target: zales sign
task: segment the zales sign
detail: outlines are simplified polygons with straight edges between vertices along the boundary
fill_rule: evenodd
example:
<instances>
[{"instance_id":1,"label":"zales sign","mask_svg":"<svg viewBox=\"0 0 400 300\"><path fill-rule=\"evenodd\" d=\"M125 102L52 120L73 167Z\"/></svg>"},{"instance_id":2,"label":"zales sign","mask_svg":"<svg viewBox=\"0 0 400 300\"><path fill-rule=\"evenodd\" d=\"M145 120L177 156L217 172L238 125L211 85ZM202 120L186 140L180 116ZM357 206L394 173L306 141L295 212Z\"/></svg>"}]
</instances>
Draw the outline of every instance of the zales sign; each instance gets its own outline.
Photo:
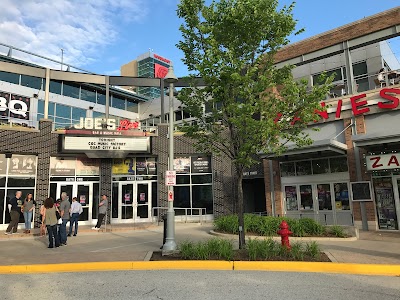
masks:
<instances>
[{"instance_id":1,"label":"zales sign","mask_svg":"<svg viewBox=\"0 0 400 300\"><path fill-rule=\"evenodd\" d=\"M372 171L384 170L395 169L399 169L400 167L400 153L390 153L392 154L388 154L372 155L366 156L366 164L367 170Z\"/></svg>"},{"instance_id":2,"label":"zales sign","mask_svg":"<svg viewBox=\"0 0 400 300\"><path fill-rule=\"evenodd\" d=\"M118 127L117 127L115 119L92 118L80 118L80 123L73 126L77 129L104 130L112 130L110 131L116 130L120 131L124 130L137 129L139 128L139 122L132 122L128 120L121 120Z\"/></svg>"}]
</instances>

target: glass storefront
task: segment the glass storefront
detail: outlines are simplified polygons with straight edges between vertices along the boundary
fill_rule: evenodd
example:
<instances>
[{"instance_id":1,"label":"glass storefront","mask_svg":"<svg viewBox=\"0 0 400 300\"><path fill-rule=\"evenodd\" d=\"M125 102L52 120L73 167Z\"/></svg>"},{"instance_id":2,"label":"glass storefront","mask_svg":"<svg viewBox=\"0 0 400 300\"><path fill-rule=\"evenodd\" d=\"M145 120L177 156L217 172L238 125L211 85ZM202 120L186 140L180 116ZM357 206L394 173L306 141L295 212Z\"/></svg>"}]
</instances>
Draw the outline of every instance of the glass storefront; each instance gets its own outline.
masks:
<instances>
[{"instance_id":1,"label":"glass storefront","mask_svg":"<svg viewBox=\"0 0 400 300\"><path fill-rule=\"evenodd\" d=\"M111 216L114 223L150 222L153 214L153 207L157 207L157 165L155 157L128 157L121 159L114 159L112 169L112 189Z\"/></svg>"},{"instance_id":2,"label":"glass storefront","mask_svg":"<svg viewBox=\"0 0 400 300\"><path fill-rule=\"evenodd\" d=\"M187 213L189 215L197 215L200 213L198 208L205 208L206 214L213 214L213 200L212 177L211 158L205 155L191 156L187 156L175 157L174 162L174 169L177 174L177 184L174 188L174 206L180 208L188 208ZM185 214L185 210L176 210L176 214ZM202 213L204 214L204 209Z\"/></svg>"},{"instance_id":3,"label":"glass storefront","mask_svg":"<svg viewBox=\"0 0 400 300\"><path fill-rule=\"evenodd\" d=\"M22 199L24 199L28 193L32 193L35 200L37 162L37 157L34 155L18 155L14 154L9 156L4 154L0 154L0 228L5 229L10 221L10 214L8 208L8 203L10 199L14 197L17 191L22 191ZM22 223L24 222L23 214L21 212L19 222Z\"/></svg>"},{"instance_id":4,"label":"glass storefront","mask_svg":"<svg viewBox=\"0 0 400 300\"><path fill-rule=\"evenodd\" d=\"M98 218L98 207L100 195L100 161L96 159L80 158L64 158L50 157L50 183L49 196L55 200L59 200L61 196L61 193L66 192L69 199L71 202L73 197L77 197L77 201L82 205L83 211L79 220L84 225L90 225L94 224L94 220Z\"/></svg>"},{"instance_id":5,"label":"glass storefront","mask_svg":"<svg viewBox=\"0 0 400 300\"><path fill-rule=\"evenodd\" d=\"M373 178L373 185L375 194L376 210L377 212L379 229L398 230L399 228L397 213L397 211L399 204L399 194L400 178L398 177L386 176L388 177L379 177Z\"/></svg>"}]
</instances>

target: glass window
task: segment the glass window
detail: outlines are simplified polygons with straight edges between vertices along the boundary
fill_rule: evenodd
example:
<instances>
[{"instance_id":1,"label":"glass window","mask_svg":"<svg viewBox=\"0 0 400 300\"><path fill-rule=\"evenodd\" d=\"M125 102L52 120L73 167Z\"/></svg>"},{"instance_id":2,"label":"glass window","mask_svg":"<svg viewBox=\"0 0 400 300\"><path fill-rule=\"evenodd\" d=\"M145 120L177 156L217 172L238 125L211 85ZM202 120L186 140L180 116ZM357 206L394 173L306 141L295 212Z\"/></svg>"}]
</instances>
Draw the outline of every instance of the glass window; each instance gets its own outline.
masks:
<instances>
[{"instance_id":1,"label":"glass window","mask_svg":"<svg viewBox=\"0 0 400 300\"><path fill-rule=\"evenodd\" d=\"M206 213L208 214L212 214L213 212L213 203L212 186L210 185L202 185L200 186L193 186L192 189L192 207L195 208L206 208ZM194 210L196 211L192 211L192 214L199 214L199 211Z\"/></svg>"},{"instance_id":2,"label":"glass window","mask_svg":"<svg viewBox=\"0 0 400 300\"><path fill-rule=\"evenodd\" d=\"M367 70L367 66L366 62L363 62L359 63L353 64L353 73L354 77L361 76L361 75L365 75L369 72Z\"/></svg>"},{"instance_id":3,"label":"glass window","mask_svg":"<svg viewBox=\"0 0 400 300\"><path fill-rule=\"evenodd\" d=\"M329 77L333 74L334 74L334 78L333 81L339 81L343 79L342 74L342 69L340 68L337 69L328 71L326 71L326 76ZM318 84L322 83L321 80L321 74L317 74L313 75L313 82L314 84Z\"/></svg>"},{"instance_id":4,"label":"glass window","mask_svg":"<svg viewBox=\"0 0 400 300\"><path fill-rule=\"evenodd\" d=\"M319 210L332 210L331 193L330 188L330 184L318 184L317 187L317 196L319 208Z\"/></svg>"},{"instance_id":5,"label":"glass window","mask_svg":"<svg viewBox=\"0 0 400 300\"><path fill-rule=\"evenodd\" d=\"M174 186L174 206L177 207L186 208L190 208L190 186ZM182 213L182 211L177 210L176 213Z\"/></svg>"},{"instance_id":6,"label":"glass window","mask_svg":"<svg viewBox=\"0 0 400 300\"><path fill-rule=\"evenodd\" d=\"M60 105L62 104L57 104L56 107L56 115L57 117L66 118L70 119L71 117L71 108L70 106Z\"/></svg>"},{"instance_id":7,"label":"glass window","mask_svg":"<svg viewBox=\"0 0 400 300\"><path fill-rule=\"evenodd\" d=\"M102 105L106 105L106 96L105 91L97 91L97 103Z\"/></svg>"},{"instance_id":8,"label":"glass window","mask_svg":"<svg viewBox=\"0 0 400 300\"><path fill-rule=\"evenodd\" d=\"M93 118L103 118L105 117L105 113L97 112L98 111L93 111Z\"/></svg>"},{"instance_id":9,"label":"glass window","mask_svg":"<svg viewBox=\"0 0 400 300\"><path fill-rule=\"evenodd\" d=\"M192 175L192 183L195 184L200 184L211 183L212 181L212 175L210 174L206 175Z\"/></svg>"},{"instance_id":10,"label":"glass window","mask_svg":"<svg viewBox=\"0 0 400 300\"><path fill-rule=\"evenodd\" d=\"M125 110L125 98L120 97L115 95L113 95L112 98L112 104L111 106L118 109L122 109Z\"/></svg>"},{"instance_id":11,"label":"glass window","mask_svg":"<svg viewBox=\"0 0 400 300\"><path fill-rule=\"evenodd\" d=\"M21 75L21 85L24 86L29 87L40 90L41 88L42 90L42 78L25 75Z\"/></svg>"},{"instance_id":12,"label":"glass window","mask_svg":"<svg viewBox=\"0 0 400 300\"><path fill-rule=\"evenodd\" d=\"M50 93L60 94L61 96L61 93L62 81L52 80L50 82Z\"/></svg>"},{"instance_id":13,"label":"glass window","mask_svg":"<svg viewBox=\"0 0 400 300\"><path fill-rule=\"evenodd\" d=\"M334 183L335 203L336 210L350 210L349 194L348 189L348 184L346 183Z\"/></svg>"},{"instance_id":14,"label":"glass window","mask_svg":"<svg viewBox=\"0 0 400 300\"><path fill-rule=\"evenodd\" d=\"M96 90L94 88L82 87L81 88L81 100L83 100L91 102L96 103Z\"/></svg>"},{"instance_id":15,"label":"glass window","mask_svg":"<svg viewBox=\"0 0 400 300\"><path fill-rule=\"evenodd\" d=\"M395 199L393 191L392 177L382 177L380 178L373 178L373 182L375 194L376 202L376 210L378 215L379 229L397 230L398 228Z\"/></svg>"},{"instance_id":16,"label":"glass window","mask_svg":"<svg viewBox=\"0 0 400 300\"><path fill-rule=\"evenodd\" d=\"M190 179L189 175L177 175L176 177L177 184L190 184Z\"/></svg>"},{"instance_id":17,"label":"glass window","mask_svg":"<svg viewBox=\"0 0 400 300\"><path fill-rule=\"evenodd\" d=\"M357 93L358 92L368 91L369 89L369 83L368 78L362 78L364 79L360 79L356 80L357 89Z\"/></svg>"},{"instance_id":18,"label":"glass window","mask_svg":"<svg viewBox=\"0 0 400 300\"><path fill-rule=\"evenodd\" d=\"M0 177L0 187L5 187L6 178L4 177ZM1 197L0 200L1 202Z\"/></svg>"},{"instance_id":19,"label":"glass window","mask_svg":"<svg viewBox=\"0 0 400 300\"><path fill-rule=\"evenodd\" d=\"M180 111L176 111L175 114L175 121L183 120L182 119L182 111L178 110Z\"/></svg>"},{"instance_id":20,"label":"glass window","mask_svg":"<svg viewBox=\"0 0 400 300\"><path fill-rule=\"evenodd\" d=\"M31 177L26 178L10 177L8 179L8 187L34 187L35 185L35 178Z\"/></svg>"},{"instance_id":21,"label":"glass window","mask_svg":"<svg viewBox=\"0 0 400 300\"><path fill-rule=\"evenodd\" d=\"M298 210L297 188L296 186L285 186L285 192L286 206L286 210L289 211Z\"/></svg>"},{"instance_id":22,"label":"glass window","mask_svg":"<svg viewBox=\"0 0 400 300\"><path fill-rule=\"evenodd\" d=\"M329 160L327 159L320 159L316 160L313 160L312 162L313 174L320 174L329 173Z\"/></svg>"},{"instance_id":23,"label":"glass window","mask_svg":"<svg viewBox=\"0 0 400 300\"><path fill-rule=\"evenodd\" d=\"M313 208L312 185L300 185L300 191L301 209L304 210L312 210Z\"/></svg>"},{"instance_id":24,"label":"glass window","mask_svg":"<svg viewBox=\"0 0 400 300\"><path fill-rule=\"evenodd\" d=\"M68 127L72 125L71 123L71 119L57 118L56 116L55 121L55 128L61 128Z\"/></svg>"},{"instance_id":25,"label":"glass window","mask_svg":"<svg viewBox=\"0 0 400 300\"><path fill-rule=\"evenodd\" d=\"M130 101L127 101L126 103L127 107L128 112L129 111L138 113L138 104Z\"/></svg>"},{"instance_id":26,"label":"glass window","mask_svg":"<svg viewBox=\"0 0 400 300\"><path fill-rule=\"evenodd\" d=\"M44 101L42 100L38 100L38 113L44 114Z\"/></svg>"},{"instance_id":27,"label":"glass window","mask_svg":"<svg viewBox=\"0 0 400 300\"><path fill-rule=\"evenodd\" d=\"M19 84L20 75L18 74L11 73L0 71L0 81L3 81L15 84Z\"/></svg>"},{"instance_id":28,"label":"glass window","mask_svg":"<svg viewBox=\"0 0 400 300\"><path fill-rule=\"evenodd\" d=\"M183 111L183 119L189 119L191 117L190 113L184 110Z\"/></svg>"},{"instance_id":29,"label":"glass window","mask_svg":"<svg viewBox=\"0 0 400 300\"><path fill-rule=\"evenodd\" d=\"M69 83L63 82L63 95L66 96L74 98L79 99L79 97L80 85L78 84L73 83Z\"/></svg>"},{"instance_id":30,"label":"glass window","mask_svg":"<svg viewBox=\"0 0 400 300\"><path fill-rule=\"evenodd\" d=\"M306 175L310 175L312 174L311 167L311 161L298 161L300 162L296 162L296 175L299 176Z\"/></svg>"},{"instance_id":31,"label":"glass window","mask_svg":"<svg viewBox=\"0 0 400 300\"><path fill-rule=\"evenodd\" d=\"M347 158L348 157L337 157L335 158L331 158L329 159L330 163L330 167L331 173L342 172L346 172L348 171Z\"/></svg>"},{"instance_id":32,"label":"glass window","mask_svg":"<svg viewBox=\"0 0 400 300\"><path fill-rule=\"evenodd\" d=\"M295 176L295 164L294 162L290 162L288 163L282 163L280 164L281 176L284 177L291 176Z\"/></svg>"},{"instance_id":33,"label":"glass window","mask_svg":"<svg viewBox=\"0 0 400 300\"><path fill-rule=\"evenodd\" d=\"M73 107L72 108L72 117L74 120L78 120L82 117L86 117L86 110L84 109Z\"/></svg>"}]
</instances>

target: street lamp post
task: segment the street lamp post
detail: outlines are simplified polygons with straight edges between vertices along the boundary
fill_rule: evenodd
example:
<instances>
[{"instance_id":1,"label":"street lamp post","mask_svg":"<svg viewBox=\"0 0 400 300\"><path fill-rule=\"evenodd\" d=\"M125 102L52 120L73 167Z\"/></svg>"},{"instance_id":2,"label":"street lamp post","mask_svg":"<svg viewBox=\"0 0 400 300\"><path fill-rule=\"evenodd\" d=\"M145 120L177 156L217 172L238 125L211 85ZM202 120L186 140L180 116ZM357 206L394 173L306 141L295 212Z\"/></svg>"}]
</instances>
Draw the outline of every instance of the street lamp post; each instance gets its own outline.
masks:
<instances>
[{"instance_id":1,"label":"street lamp post","mask_svg":"<svg viewBox=\"0 0 400 300\"><path fill-rule=\"evenodd\" d=\"M164 79L164 83L169 84L169 165L169 170L173 171L174 165L174 139L173 135L174 131L174 123L173 125L174 117L173 96L174 89L174 85L178 80L174 73L172 64L170 66L168 72ZM171 252L176 250L177 246L175 240L175 221L174 202L172 196L172 201L168 198L167 223L167 228L165 244L163 246L163 253ZM168 195L173 194L173 186L168 186Z\"/></svg>"}]
</instances>

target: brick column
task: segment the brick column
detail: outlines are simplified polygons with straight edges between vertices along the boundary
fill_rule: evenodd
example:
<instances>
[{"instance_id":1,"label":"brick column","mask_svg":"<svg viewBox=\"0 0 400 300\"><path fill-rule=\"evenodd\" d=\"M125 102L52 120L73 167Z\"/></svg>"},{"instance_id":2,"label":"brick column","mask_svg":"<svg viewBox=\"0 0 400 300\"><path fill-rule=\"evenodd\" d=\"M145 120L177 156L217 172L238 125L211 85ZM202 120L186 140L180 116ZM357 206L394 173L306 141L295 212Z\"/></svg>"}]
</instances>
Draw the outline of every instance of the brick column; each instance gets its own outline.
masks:
<instances>
[{"instance_id":1,"label":"brick column","mask_svg":"<svg viewBox=\"0 0 400 300\"><path fill-rule=\"evenodd\" d=\"M112 178L112 159L110 158L102 158L100 164L100 197L105 193L108 197L109 201L107 211L107 219L106 221L109 225L111 218L111 214L112 214L111 210L112 190L111 192ZM99 199L93 199L93 200L96 206L99 202Z\"/></svg>"}]
</instances>

